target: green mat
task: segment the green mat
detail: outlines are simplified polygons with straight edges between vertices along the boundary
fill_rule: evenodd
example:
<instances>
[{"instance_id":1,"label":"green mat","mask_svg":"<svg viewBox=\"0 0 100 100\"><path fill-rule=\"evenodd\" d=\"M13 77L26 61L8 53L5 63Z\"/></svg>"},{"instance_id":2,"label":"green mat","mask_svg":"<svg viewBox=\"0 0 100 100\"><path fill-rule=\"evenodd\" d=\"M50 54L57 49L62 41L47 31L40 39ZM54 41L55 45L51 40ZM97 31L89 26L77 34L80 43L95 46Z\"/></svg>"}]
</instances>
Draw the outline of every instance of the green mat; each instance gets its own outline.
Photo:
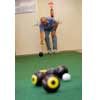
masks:
<instances>
[{"instance_id":1,"label":"green mat","mask_svg":"<svg viewBox=\"0 0 100 100\"><path fill-rule=\"evenodd\" d=\"M73 52L65 52L63 53L47 55L42 56L44 57L39 57L38 55L24 56L16 56L15 61L16 61L15 66L15 99L18 100L56 100L54 99L61 100L82 100L82 57L81 53ZM41 87L36 87L32 85L31 78L32 74L37 71L41 69L47 69L53 67L55 67L62 64L68 66L72 79L71 81L67 82L61 81L61 85L58 91L59 92L49 94L45 92L45 90Z\"/></svg>"}]
</instances>

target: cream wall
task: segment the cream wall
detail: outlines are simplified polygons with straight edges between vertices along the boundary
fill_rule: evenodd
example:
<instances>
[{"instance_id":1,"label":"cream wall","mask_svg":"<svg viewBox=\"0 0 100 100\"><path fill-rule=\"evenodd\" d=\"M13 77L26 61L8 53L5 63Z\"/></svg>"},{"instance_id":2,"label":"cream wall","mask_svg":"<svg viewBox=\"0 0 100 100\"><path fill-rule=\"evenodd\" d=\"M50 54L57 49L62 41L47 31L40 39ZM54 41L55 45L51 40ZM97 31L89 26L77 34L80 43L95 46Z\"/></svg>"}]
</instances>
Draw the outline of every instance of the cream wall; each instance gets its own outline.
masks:
<instances>
[{"instance_id":1,"label":"cream wall","mask_svg":"<svg viewBox=\"0 0 100 100\"><path fill-rule=\"evenodd\" d=\"M34 23L33 19L34 19L32 14L31 13L29 14L22 14L16 15L16 20L15 24L16 22L15 28L16 26L16 32L15 30L16 34L15 36L16 42L15 40L16 44L15 44L16 46L16 55L31 54L36 53L38 52L40 48L39 41L39 34L38 29L35 28L34 30Z\"/></svg>"},{"instance_id":2,"label":"cream wall","mask_svg":"<svg viewBox=\"0 0 100 100\"><path fill-rule=\"evenodd\" d=\"M81 18L82 17L81 10L82 6L81 5L81 0L54 0L55 2L55 16L57 20L61 22L61 23L58 28L57 32L58 42L58 49L59 51L68 50L73 50L82 49L82 31L81 27L82 23ZM41 50L40 46L39 29L36 25L34 28L34 24L37 22L38 22L37 16L39 17L44 16L48 16L49 14L48 0L38 0L38 11L39 11L37 15L35 17L32 13L24 14L20 14L15 16L16 25L15 30L16 28L16 35L15 40L16 38L16 55L31 54L37 53ZM46 47L43 48L45 49L44 51L46 52Z\"/></svg>"}]
</instances>

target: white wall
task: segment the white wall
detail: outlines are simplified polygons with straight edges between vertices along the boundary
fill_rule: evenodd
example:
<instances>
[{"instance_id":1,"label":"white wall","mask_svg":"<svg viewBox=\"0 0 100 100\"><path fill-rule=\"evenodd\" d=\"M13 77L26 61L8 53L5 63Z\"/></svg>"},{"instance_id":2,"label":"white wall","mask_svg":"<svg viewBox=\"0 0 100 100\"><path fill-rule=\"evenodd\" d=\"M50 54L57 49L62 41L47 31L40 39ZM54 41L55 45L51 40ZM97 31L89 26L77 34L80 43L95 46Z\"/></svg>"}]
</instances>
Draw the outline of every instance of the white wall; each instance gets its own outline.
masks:
<instances>
[{"instance_id":1,"label":"white wall","mask_svg":"<svg viewBox=\"0 0 100 100\"><path fill-rule=\"evenodd\" d=\"M16 38L15 36L16 42L15 40L16 44L16 55L31 54L38 52L39 48L40 50L39 39L39 31L38 33L36 28L36 32L33 26L34 24L34 20L32 19L34 19L32 14L18 14L20 15L16 15L16 23L15 21L16 25L15 24L16 28L16 36L15 34Z\"/></svg>"},{"instance_id":2,"label":"white wall","mask_svg":"<svg viewBox=\"0 0 100 100\"><path fill-rule=\"evenodd\" d=\"M55 11L55 15L56 19L63 23L61 24L60 24L57 31L58 43L58 47L59 51L67 50L71 50L82 49L82 28L81 30L82 25L82 21L81 19L82 15L81 8L82 8L81 4L81 0L54 0L55 2L55 8L54 6ZM40 46L39 42L40 43L39 29L38 27L34 27L34 23L38 21L35 15L35 19L34 20L34 15L30 13L31 14L22 14L16 15L16 53L17 55L28 54L38 53L41 50ZM39 17L44 16L48 16L49 14L49 8L47 4L48 4L48 0L38 0L39 13ZM44 48L46 52L46 45Z\"/></svg>"}]
</instances>

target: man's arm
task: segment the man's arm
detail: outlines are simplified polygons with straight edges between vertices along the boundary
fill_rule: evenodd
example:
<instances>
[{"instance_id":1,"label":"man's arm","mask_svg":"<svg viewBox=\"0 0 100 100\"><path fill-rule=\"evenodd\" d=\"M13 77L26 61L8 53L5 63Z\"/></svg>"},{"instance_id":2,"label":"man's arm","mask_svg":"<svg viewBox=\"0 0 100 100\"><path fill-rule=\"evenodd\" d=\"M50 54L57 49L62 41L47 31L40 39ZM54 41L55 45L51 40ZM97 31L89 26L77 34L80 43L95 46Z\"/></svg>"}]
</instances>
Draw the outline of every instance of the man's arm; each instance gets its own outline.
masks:
<instances>
[{"instance_id":1,"label":"man's arm","mask_svg":"<svg viewBox=\"0 0 100 100\"><path fill-rule=\"evenodd\" d=\"M53 26L53 31L57 32L56 31L59 23L53 18L49 18L49 19Z\"/></svg>"},{"instance_id":2,"label":"man's arm","mask_svg":"<svg viewBox=\"0 0 100 100\"><path fill-rule=\"evenodd\" d=\"M40 42L43 46L44 42L43 44L44 38L44 28L41 24L40 26Z\"/></svg>"},{"instance_id":3,"label":"man's arm","mask_svg":"<svg viewBox=\"0 0 100 100\"><path fill-rule=\"evenodd\" d=\"M59 23L57 22L55 22L53 26L53 28L51 34L52 37L56 35L56 31Z\"/></svg>"},{"instance_id":4,"label":"man's arm","mask_svg":"<svg viewBox=\"0 0 100 100\"><path fill-rule=\"evenodd\" d=\"M44 32L40 32L40 41L41 39L40 44L42 44L43 46L44 42L43 44L44 38Z\"/></svg>"},{"instance_id":5,"label":"man's arm","mask_svg":"<svg viewBox=\"0 0 100 100\"><path fill-rule=\"evenodd\" d=\"M56 33L57 28L59 23L57 22L55 22L53 28L53 29Z\"/></svg>"}]
</instances>

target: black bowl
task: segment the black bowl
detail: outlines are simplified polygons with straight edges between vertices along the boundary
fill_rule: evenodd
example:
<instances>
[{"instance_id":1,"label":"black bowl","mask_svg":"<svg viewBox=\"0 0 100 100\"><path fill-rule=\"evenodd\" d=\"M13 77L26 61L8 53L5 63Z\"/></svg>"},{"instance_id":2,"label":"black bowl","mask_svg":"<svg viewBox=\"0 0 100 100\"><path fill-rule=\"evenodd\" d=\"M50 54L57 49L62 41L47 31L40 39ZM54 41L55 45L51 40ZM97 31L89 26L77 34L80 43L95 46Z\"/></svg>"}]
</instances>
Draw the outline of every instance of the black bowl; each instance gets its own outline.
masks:
<instances>
[{"instance_id":1,"label":"black bowl","mask_svg":"<svg viewBox=\"0 0 100 100\"><path fill-rule=\"evenodd\" d=\"M43 56L43 52L39 52L39 56L42 57Z\"/></svg>"}]
</instances>

